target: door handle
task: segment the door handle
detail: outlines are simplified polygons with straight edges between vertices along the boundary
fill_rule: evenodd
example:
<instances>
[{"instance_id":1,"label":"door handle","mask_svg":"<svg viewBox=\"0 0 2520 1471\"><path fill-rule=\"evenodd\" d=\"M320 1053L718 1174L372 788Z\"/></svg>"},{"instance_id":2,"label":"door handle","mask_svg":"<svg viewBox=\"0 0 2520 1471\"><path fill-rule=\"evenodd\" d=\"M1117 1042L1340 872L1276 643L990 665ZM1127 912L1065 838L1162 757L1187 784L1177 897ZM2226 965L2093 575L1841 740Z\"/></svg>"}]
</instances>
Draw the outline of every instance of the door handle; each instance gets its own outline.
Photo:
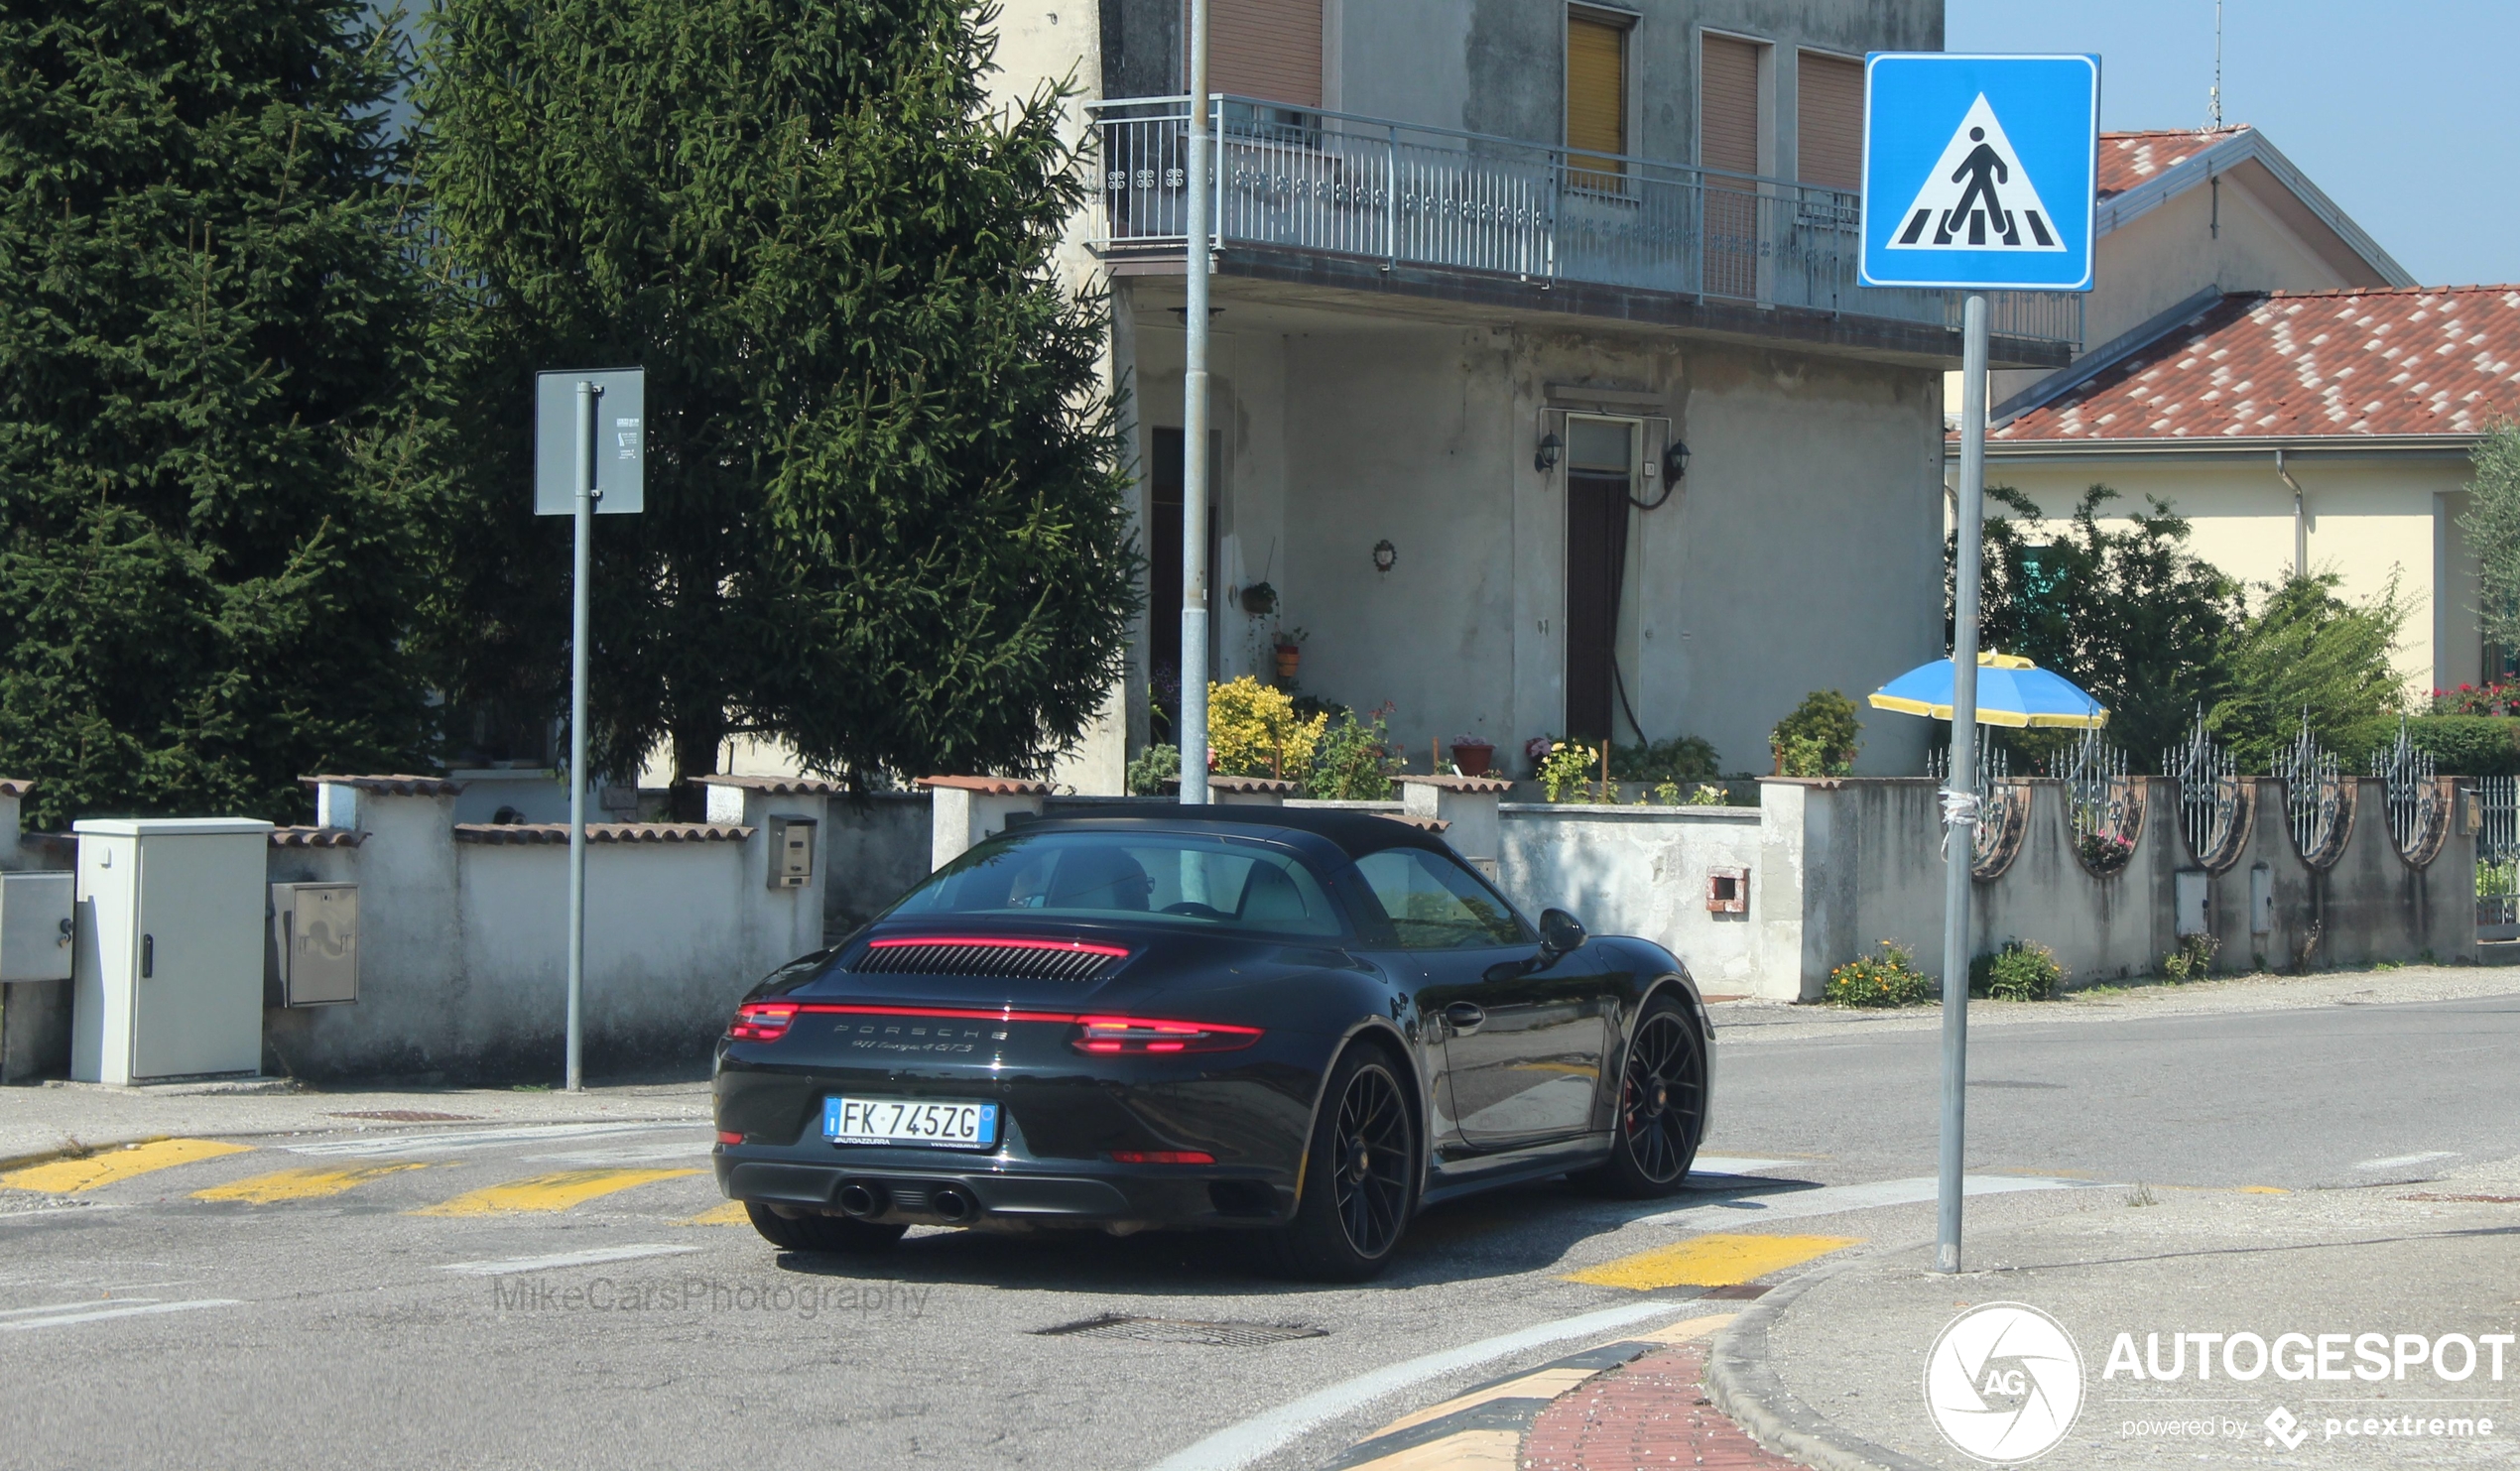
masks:
<instances>
[{"instance_id":1,"label":"door handle","mask_svg":"<svg viewBox=\"0 0 2520 1471\"><path fill-rule=\"evenodd\" d=\"M142 937L140 974L143 979L154 978L154 934L144 933Z\"/></svg>"},{"instance_id":2,"label":"door handle","mask_svg":"<svg viewBox=\"0 0 2520 1471\"><path fill-rule=\"evenodd\" d=\"M1455 1035L1469 1035L1484 1024L1485 1014L1482 1008L1467 1002L1456 1002L1446 1006L1444 1014L1448 1024Z\"/></svg>"}]
</instances>

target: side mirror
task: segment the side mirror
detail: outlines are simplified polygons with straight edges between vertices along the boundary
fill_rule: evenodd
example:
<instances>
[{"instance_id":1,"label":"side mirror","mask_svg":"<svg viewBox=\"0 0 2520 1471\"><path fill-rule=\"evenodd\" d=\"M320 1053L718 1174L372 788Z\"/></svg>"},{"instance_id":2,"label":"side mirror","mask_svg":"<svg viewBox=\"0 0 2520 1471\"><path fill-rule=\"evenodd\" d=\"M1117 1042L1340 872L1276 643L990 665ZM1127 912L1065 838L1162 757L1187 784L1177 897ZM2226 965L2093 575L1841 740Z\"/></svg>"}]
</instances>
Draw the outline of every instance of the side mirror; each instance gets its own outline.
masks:
<instances>
[{"instance_id":1,"label":"side mirror","mask_svg":"<svg viewBox=\"0 0 2520 1471\"><path fill-rule=\"evenodd\" d=\"M1539 919L1544 963L1553 963L1557 958L1580 948L1586 943L1588 936L1581 922L1567 911L1553 908L1544 911Z\"/></svg>"}]
</instances>

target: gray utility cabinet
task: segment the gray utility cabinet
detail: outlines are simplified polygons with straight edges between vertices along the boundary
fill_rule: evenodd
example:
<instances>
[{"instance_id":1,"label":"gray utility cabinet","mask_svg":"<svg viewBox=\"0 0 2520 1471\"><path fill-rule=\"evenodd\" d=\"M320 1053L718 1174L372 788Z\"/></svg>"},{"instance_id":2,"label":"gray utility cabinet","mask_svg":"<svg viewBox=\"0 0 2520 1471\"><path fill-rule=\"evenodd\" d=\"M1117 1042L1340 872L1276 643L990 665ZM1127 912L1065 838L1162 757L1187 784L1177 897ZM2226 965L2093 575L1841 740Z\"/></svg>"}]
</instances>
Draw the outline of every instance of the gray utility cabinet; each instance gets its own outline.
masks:
<instances>
[{"instance_id":1,"label":"gray utility cabinet","mask_svg":"<svg viewBox=\"0 0 2520 1471\"><path fill-rule=\"evenodd\" d=\"M44 982L70 979L74 875L64 871L0 873L0 982Z\"/></svg>"},{"instance_id":2,"label":"gray utility cabinet","mask_svg":"<svg viewBox=\"0 0 2520 1471\"><path fill-rule=\"evenodd\" d=\"M287 1008L354 1003L358 998L358 887L353 883L279 883L271 886L274 1004Z\"/></svg>"},{"instance_id":3,"label":"gray utility cabinet","mask_svg":"<svg viewBox=\"0 0 2520 1471\"><path fill-rule=\"evenodd\" d=\"M72 824L78 841L71 1076L79 1081L126 1083L164 1078L259 1072L262 1046L267 853L271 823L249 819L86 819Z\"/></svg>"}]
</instances>

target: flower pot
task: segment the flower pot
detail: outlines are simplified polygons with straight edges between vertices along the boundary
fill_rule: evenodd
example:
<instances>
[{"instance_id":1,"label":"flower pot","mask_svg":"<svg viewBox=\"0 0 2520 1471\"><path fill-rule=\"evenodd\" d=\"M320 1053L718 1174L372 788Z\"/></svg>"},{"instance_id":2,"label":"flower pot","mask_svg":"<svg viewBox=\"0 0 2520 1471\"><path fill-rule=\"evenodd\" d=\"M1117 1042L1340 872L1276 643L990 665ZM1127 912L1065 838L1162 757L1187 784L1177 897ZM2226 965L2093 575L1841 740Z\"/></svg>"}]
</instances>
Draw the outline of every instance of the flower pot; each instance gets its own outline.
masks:
<instances>
[{"instance_id":1,"label":"flower pot","mask_svg":"<svg viewBox=\"0 0 2520 1471\"><path fill-rule=\"evenodd\" d=\"M1450 752L1453 763L1464 777L1482 777L1491 772L1495 746L1486 742L1460 742L1451 745Z\"/></svg>"},{"instance_id":2,"label":"flower pot","mask_svg":"<svg viewBox=\"0 0 2520 1471\"><path fill-rule=\"evenodd\" d=\"M1300 646L1288 644L1275 645L1275 658L1276 677L1282 681L1292 681L1297 677L1301 652Z\"/></svg>"}]
</instances>

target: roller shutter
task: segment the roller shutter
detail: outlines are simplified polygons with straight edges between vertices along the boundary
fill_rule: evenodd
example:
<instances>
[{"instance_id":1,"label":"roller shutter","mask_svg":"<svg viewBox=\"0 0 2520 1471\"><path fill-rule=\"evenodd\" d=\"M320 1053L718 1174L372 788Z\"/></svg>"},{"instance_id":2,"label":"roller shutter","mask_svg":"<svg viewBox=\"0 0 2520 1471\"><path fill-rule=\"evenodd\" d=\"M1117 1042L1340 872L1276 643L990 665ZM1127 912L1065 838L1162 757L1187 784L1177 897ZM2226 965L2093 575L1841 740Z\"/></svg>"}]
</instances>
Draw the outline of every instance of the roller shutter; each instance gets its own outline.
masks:
<instances>
[{"instance_id":1,"label":"roller shutter","mask_svg":"<svg viewBox=\"0 0 2520 1471\"><path fill-rule=\"evenodd\" d=\"M1797 148L1798 180L1804 183L1850 190L1858 188L1863 120L1863 72L1859 61L1805 52L1798 57Z\"/></svg>"},{"instance_id":2,"label":"roller shutter","mask_svg":"<svg viewBox=\"0 0 2520 1471\"><path fill-rule=\"evenodd\" d=\"M1322 105L1323 46L1323 0L1210 0L1209 89L1295 106L1317 108ZM1181 30L1186 42L1190 31L1187 2Z\"/></svg>"}]
</instances>

